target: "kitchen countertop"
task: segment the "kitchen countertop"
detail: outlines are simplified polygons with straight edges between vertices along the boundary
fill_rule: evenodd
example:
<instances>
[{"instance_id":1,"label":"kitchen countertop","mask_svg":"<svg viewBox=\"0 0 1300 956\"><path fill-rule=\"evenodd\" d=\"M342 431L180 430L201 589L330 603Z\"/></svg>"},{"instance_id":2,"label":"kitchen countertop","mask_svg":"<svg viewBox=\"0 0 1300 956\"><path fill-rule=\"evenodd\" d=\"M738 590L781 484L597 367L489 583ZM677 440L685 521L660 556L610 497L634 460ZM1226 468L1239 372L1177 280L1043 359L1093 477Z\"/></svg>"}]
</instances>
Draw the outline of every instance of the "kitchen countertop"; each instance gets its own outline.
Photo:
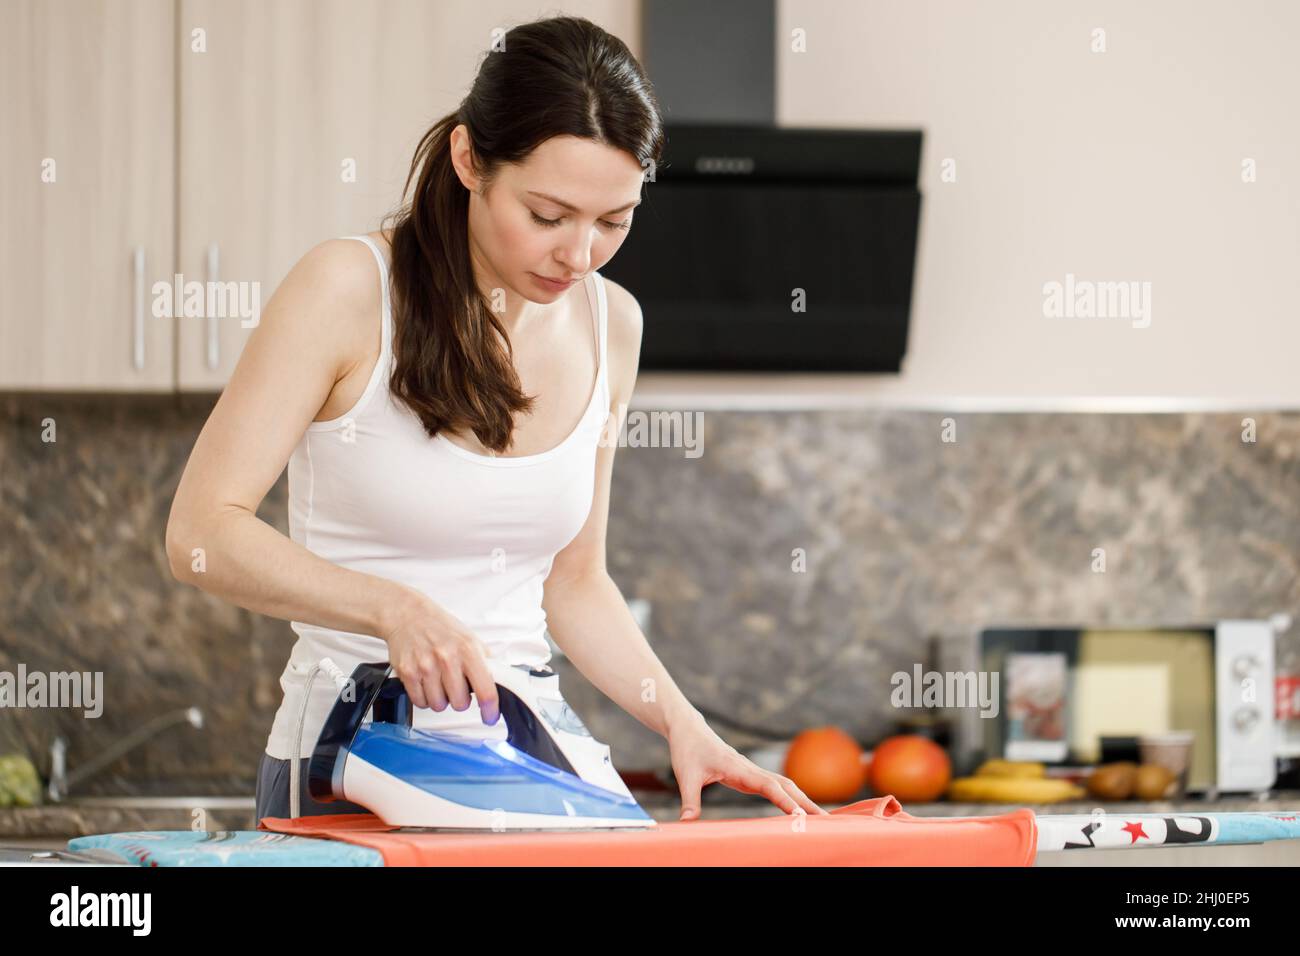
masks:
<instances>
[{"instance_id":1,"label":"kitchen countertop","mask_svg":"<svg viewBox=\"0 0 1300 956\"><path fill-rule=\"evenodd\" d=\"M1026 806L1040 814L1087 814L1100 807L1108 812L1136 813L1199 812L1266 812L1280 810L1300 810L1300 790L1269 791L1265 795L1245 794L1221 794L1211 799L1200 796L1192 796L1160 801L1102 801L1094 798L1047 804L1007 804L938 802L924 803L903 803L904 811L914 816L936 817L945 816L985 816L1006 813ZM709 810L717 810L716 816L756 816L782 812L765 798L725 791L715 796L707 792L701 804L702 816L710 816ZM637 793L637 798L651 815L656 815L651 806L667 809L680 808L679 794L655 793ZM873 796L865 792L849 801L821 803L828 810Z\"/></svg>"},{"instance_id":2,"label":"kitchen countertop","mask_svg":"<svg viewBox=\"0 0 1300 956\"><path fill-rule=\"evenodd\" d=\"M252 796L170 797L159 800L106 797L41 806L0 808L0 843L67 838L78 835L141 830L187 830L193 827L197 807L205 812L204 830L255 829ZM1029 806L1038 814L1087 814L1099 807L1110 813L1171 813L1300 810L1300 791L1272 791L1261 798L1254 795L1222 795L1213 800L1191 797L1171 801L1131 802L1086 800ZM704 791L701 804L701 819L721 819L778 815L783 812L766 798L737 792L716 784ZM918 817L988 816L1019 809L1024 805L935 802L903 804L905 812ZM655 820L666 822L678 819L681 799L676 791L633 791L638 801ZM821 805L828 810L869 797L866 792L852 800Z\"/></svg>"},{"instance_id":3,"label":"kitchen countertop","mask_svg":"<svg viewBox=\"0 0 1300 956\"><path fill-rule=\"evenodd\" d=\"M1189 797L1158 801L1110 801L1091 799L1044 804L1002 804L941 802L904 805L905 811L914 816L980 816L1000 814L1027 806L1037 814L1089 814L1099 807L1109 813L1135 813L1154 814L1176 812L1269 812L1280 810L1300 810L1300 791L1277 791L1261 796L1246 794L1221 795L1215 798Z\"/></svg>"}]
</instances>

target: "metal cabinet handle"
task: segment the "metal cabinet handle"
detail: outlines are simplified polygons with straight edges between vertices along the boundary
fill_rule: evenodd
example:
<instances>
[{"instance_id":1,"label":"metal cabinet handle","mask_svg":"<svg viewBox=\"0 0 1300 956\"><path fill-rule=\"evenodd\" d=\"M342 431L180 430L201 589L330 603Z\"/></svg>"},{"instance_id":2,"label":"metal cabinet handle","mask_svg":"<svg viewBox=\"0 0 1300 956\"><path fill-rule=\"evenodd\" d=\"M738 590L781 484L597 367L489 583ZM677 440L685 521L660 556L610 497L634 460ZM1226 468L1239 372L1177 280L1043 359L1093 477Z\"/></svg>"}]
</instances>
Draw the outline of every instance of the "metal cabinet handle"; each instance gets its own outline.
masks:
<instances>
[{"instance_id":1,"label":"metal cabinet handle","mask_svg":"<svg viewBox=\"0 0 1300 956\"><path fill-rule=\"evenodd\" d=\"M220 358L219 317L210 313L206 319L206 330L207 334L206 349L206 361L209 369L219 368ZM213 288L210 284L219 280L219 248L217 242L212 242L208 247L206 259L206 279L208 284L205 288Z\"/></svg>"},{"instance_id":2,"label":"metal cabinet handle","mask_svg":"<svg viewBox=\"0 0 1300 956\"><path fill-rule=\"evenodd\" d=\"M143 370L145 362L145 251L143 246L137 246L134 250L133 260L134 282L133 366L138 371Z\"/></svg>"}]
</instances>

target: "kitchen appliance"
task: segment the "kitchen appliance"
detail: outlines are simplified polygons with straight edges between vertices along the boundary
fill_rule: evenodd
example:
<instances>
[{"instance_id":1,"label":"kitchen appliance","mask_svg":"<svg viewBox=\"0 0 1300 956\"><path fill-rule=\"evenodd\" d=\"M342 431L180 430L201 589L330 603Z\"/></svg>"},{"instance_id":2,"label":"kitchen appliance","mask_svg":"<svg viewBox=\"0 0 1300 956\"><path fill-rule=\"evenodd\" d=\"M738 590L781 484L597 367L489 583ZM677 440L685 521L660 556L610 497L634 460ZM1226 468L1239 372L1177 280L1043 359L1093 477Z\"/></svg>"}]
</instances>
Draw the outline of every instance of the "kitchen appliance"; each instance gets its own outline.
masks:
<instances>
[{"instance_id":1,"label":"kitchen appliance","mask_svg":"<svg viewBox=\"0 0 1300 956\"><path fill-rule=\"evenodd\" d=\"M559 694L558 675L550 670L487 659L496 683L500 717L506 732L504 739L413 727L413 705L399 678L389 676L389 662L359 664L344 684L318 738L309 765L308 787L312 798L323 803L344 799L367 807L388 825L412 828L503 831L518 830L651 828L657 825L636 801L612 765L609 747L594 738Z\"/></svg>"},{"instance_id":2,"label":"kitchen appliance","mask_svg":"<svg viewBox=\"0 0 1300 956\"><path fill-rule=\"evenodd\" d=\"M906 351L921 199L917 184L923 132L711 124L668 124L665 163L650 172L633 227L616 256L602 267L601 274L634 291L646 315L640 357L641 370L812 372L898 372Z\"/></svg>"},{"instance_id":3,"label":"kitchen appliance","mask_svg":"<svg viewBox=\"0 0 1300 956\"><path fill-rule=\"evenodd\" d=\"M1274 641L1289 619L1280 614L1270 620L1228 620L1186 627L1094 628L993 627L982 630L979 640L981 667L1000 676L998 716L979 721L984 752L990 757L1079 765L1114 759L1116 742L1154 735L1190 730L1194 738L1185 787L1188 791L1264 791L1275 785L1277 749L1274 715Z\"/></svg>"}]
</instances>

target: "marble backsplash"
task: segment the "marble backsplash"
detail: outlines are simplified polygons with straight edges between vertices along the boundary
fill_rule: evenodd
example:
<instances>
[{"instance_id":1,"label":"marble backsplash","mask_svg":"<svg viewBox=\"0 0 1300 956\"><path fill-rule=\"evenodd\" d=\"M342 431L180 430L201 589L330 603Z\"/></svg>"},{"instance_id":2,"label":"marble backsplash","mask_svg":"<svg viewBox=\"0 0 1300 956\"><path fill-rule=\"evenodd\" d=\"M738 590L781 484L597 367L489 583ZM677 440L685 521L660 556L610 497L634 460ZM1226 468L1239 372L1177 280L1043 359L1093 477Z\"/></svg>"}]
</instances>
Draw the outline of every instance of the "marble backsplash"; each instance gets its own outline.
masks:
<instances>
[{"instance_id":1,"label":"marble backsplash","mask_svg":"<svg viewBox=\"0 0 1300 956\"><path fill-rule=\"evenodd\" d=\"M608 535L608 567L625 596L649 602L648 638L681 688L725 739L741 749L817 724L837 724L867 743L890 732L901 713L890 704L890 675L923 661L928 639L937 638L941 668L973 669L975 634L985 625L1175 626L1286 612L1300 620L1300 413L951 413L883 409L771 412L703 411L699 448L623 446L616 457ZM256 615L173 580L164 551L164 532L174 490L213 396L0 396L0 670L103 672L104 708L98 718L70 708L0 709L0 753L26 752L46 775L55 736L66 738L72 774L149 721L202 709L202 730L178 722L76 787L79 792L251 793L259 755L280 697L278 679L294 637L287 622ZM567 698L623 769L667 765L665 742L598 693L568 662L556 657ZM286 479L283 474L261 505L259 515L287 535ZM1253 419L1256 441L1243 441L1243 417Z\"/></svg>"}]
</instances>

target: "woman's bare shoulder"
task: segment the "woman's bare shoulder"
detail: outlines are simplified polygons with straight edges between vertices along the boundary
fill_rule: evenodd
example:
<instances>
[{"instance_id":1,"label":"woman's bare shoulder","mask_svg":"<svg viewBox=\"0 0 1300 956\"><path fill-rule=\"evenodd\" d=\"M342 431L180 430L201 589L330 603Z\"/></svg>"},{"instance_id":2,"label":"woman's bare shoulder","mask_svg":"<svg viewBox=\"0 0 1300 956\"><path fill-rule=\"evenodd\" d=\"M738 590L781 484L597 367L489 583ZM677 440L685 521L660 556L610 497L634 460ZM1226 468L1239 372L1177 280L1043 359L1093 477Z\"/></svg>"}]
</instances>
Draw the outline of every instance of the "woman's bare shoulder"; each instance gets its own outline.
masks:
<instances>
[{"instance_id":1,"label":"woman's bare shoulder","mask_svg":"<svg viewBox=\"0 0 1300 956\"><path fill-rule=\"evenodd\" d=\"M274 310L273 321L295 325L294 334L301 337L319 337L336 360L338 377L373 351L380 306L380 290L378 266L373 254L365 244L354 239L333 238L320 242L305 253L294 265L276 290L275 296L283 307Z\"/></svg>"},{"instance_id":2,"label":"woman's bare shoulder","mask_svg":"<svg viewBox=\"0 0 1300 956\"><path fill-rule=\"evenodd\" d=\"M379 271L373 254L364 243L351 238L334 238L322 241L305 253L286 278L286 283L291 277L316 296L331 301L353 313L370 311L378 306L380 298Z\"/></svg>"}]
</instances>

